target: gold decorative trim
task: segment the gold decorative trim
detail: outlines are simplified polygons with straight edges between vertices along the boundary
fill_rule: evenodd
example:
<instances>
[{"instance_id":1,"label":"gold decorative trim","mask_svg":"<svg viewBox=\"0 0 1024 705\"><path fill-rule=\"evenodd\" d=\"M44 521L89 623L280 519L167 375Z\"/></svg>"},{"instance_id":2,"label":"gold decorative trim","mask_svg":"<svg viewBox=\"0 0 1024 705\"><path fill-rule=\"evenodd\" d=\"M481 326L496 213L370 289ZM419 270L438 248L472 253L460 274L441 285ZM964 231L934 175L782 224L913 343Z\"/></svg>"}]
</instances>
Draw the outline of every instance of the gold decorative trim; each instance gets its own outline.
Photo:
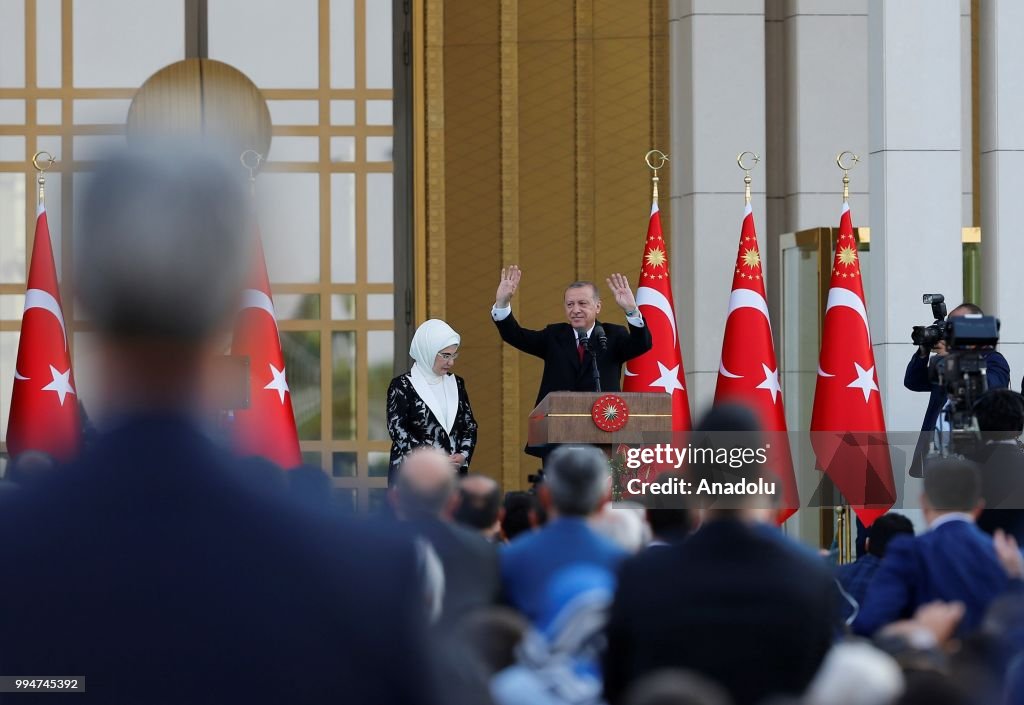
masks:
<instances>
[{"instance_id":1,"label":"gold decorative trim","mask_svg":"<svg viewBox=\"0 0 1024 705\"><path fill-rule=\"evenodd\" d=\"M593 414L587 413L549 413L541 416L545 418L582 417L591 418ZM668 418L672 416L671 414L634 413L630 413L628 418Z\"/></svg>"},{"instance_id":2,"label":"gold decorative trim","mask_svg":"<svg viewBox=\"0 0 1024 705\"><path fill-rule=\"evenodd\" d=\"M576 0L574 10L574 78L575 100L575 232L575 279L580 280L592 280L596 279L594 254L596 233L593 215L593 196L595 185L593 161L594 143L593 110L594 48L593 44L594 22L593 0Z\"/></svg>"},{"instance_id":3,"label":"gold decorative trim","mask_svg":"<svg viewBox=\"0 0 1024 705\"><path fill-rule=\"evenodd\" d=\"M425 0L414 0L412 8L412 36L410 40L412 51L412 113L413 150L412 159L413 182L413 256L414 322L426 320L427 276L427 195L426 178L428 170L426 144L426 97L425 74L424 70L426 33L425 20Z\"/></svg>"},{"instance_id":4,"label":"gold decorative trim","mask_svg":"<svg viewBox=\"0 0 1024 705\"><path fill-rule=\"evenodd\" d=\"M425 0L425 103L426 159L425 163L426 181L425 193L426 207L426 298L425 307L428 317L443 318L446 306L445 293L446 268L445 225L445 148L444 81L444 0Z\"/></svg>"},{"instance_id":5,"label":"gold decorative trim","mask_svg":"<svg viewBox=\"0 0 1024 705\"><path fill-rule=\"evenodd\" d=\"M499 76L501 219L500 248L502 266L517 263L519 259L519 94L518 51L518 0L500 0L499 19ZM502 408L506 418L520 420L520 355L511 345L502 345ZM523 443L519 423L503 423L502 428L502 483L505 488L521 487L524 483L520 470L520 459Z\"/></svg>"}]
</instances>

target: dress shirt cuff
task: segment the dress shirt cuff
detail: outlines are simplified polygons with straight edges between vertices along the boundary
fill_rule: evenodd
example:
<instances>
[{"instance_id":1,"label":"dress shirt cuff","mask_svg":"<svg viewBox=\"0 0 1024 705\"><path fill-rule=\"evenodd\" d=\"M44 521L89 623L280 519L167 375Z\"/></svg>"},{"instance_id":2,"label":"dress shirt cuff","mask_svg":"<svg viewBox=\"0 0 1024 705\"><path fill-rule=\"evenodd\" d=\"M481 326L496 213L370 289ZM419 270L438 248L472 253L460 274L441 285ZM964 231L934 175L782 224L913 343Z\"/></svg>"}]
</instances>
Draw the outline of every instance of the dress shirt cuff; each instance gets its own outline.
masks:
<instances>
[{"instance_id":1,"label":"dress shirt cuff","mask_svg":"<svg viewBox=\"0 0 1024 705\"><path fill-rule=\"evenodd\" d=\"M636 315L632 316L627 316L626 320L632 326L641 328L645 326L644 320L638 308Z\"/></svg>"},{"instance_id":2,"label":"dress shirt cuff","mask_svg":"<svg viewBox=\"0 0 1024 705\"><path fill-rule=\"evenodd\" d=\"M500 308L496 306L492 306L491 313L493 321L500 322L507 318L511 313L511 304L509 304L503 308Z\"/></svg>"}]
</instances>

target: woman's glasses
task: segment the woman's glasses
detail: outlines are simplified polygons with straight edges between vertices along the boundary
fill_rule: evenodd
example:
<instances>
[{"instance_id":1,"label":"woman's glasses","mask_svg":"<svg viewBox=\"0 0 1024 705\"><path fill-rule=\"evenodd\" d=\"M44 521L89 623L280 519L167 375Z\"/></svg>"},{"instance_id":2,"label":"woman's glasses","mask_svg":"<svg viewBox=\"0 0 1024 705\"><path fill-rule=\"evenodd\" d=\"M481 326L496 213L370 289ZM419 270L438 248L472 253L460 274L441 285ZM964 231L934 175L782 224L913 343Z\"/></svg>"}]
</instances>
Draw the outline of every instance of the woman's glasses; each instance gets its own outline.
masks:
<instances>
[{"instance_id":1,"label":"woman's glasses","mask_svg":"<svg viewBox=\"0 0 1024 705\"><path fill-rule=\"evenodd\" d=\"M450 353L438 352L437 356L446 361L454 361L458 359L459 353L455 352L456 353Z\"/></svg>"}]
</instances>

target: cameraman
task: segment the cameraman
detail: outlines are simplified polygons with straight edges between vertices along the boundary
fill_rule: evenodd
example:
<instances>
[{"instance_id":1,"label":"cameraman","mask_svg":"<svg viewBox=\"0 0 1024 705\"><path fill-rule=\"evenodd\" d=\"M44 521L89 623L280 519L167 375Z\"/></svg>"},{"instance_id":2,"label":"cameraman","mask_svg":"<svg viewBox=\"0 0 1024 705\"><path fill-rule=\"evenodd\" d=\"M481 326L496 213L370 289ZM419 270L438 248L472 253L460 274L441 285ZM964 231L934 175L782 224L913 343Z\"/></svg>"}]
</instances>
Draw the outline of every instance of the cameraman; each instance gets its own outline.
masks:
<instances>
[{"instance_id":1,"label":"cameraman","mask_svg":"<svg viewBox=\"0 0 1024 705\"><path fill-rule=\"evenodd\" d=\"M939 384L932 381L935 375L930 373L946 354L946 345L944 340L940 340L932 350L933 355L924 358L918 353L914 353L907 366L903 385L909 390L919 392L930 392L930 397L910 471L911 477L922 477L923 460L927 453L930 440L936 430L943 431L939 426L940 414L947 402L947 391ZM1009 387L1009 367L1004 355L994 350L981 352L986 365L987 389L1004 389ZM964 302L948 314L949 319L970 315L985 315L980 307L972 303Z\"/></svg>"}]
</instances>

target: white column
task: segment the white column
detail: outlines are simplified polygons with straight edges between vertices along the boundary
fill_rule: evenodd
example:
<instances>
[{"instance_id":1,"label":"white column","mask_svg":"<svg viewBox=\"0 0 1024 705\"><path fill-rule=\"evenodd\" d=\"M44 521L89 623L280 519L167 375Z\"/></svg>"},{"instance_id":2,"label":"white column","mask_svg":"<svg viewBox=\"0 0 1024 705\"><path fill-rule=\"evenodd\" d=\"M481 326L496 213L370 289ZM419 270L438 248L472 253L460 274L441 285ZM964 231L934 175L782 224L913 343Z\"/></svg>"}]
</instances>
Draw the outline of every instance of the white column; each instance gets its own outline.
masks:
<instances>
[{"instance_id":1,"label":"white column","mask_svg":"<svg viewBox=\"0 0 1024 705\"><path fill-rule=\"evenodd\" d=\"M973 106L972 83L971 8L971 0L960 0L961 72L961 154L962 176L962 227L971 227L981 225L974 221L974 204L973 163L974 152L973 135Z\"/></svg>"},{"instance_id":2,"label":"white column","mask_svg":"<svg viewBox=\"0 0 1024 705\"><path fill-rule=\"evenodd\" d=\"M987 0L981 4L979 48L980 73L981 225L982 229L983 305L987 312L999 316L1002 322L1000 348L1010 363L1012 388L1018 389L1024 372L1024 307L1022 303L1021 268L1024 261L1024 237L1022 223L1024 188L1024 74L1020 71L1024 63L1024 49L1018 37L1024 28L1024 4L1018 0Z\"/></svg>"},{"instance_id":3,"label":"white column","mask_svg":"<svg viewBox=\"0 0 1024 705\"><path fill-rule=\"evenodd\" d=\"M961 212L962 208L961 121L961 0L869 0L869 77L871 234L869 312L878 374L889 431L919 431L927 403L927 394L909 392L902 387L905 367L914 350L909 340L911 326L930 321L930 309L921 303L921 293L943 292L951 308L961 301L962 287ZM920 485L906 481L906 468L894 467L897 484L915 504Z\"/></svg>"},{"instance_id":4,"label":"white column","mask_svg":"<svg viewBox=\"0 0 1024 705\"><path fill-rule=\"evenodd\" d=\"M851 180L850 206L857 225L869 222L868 198L869 182L867 165L868 145L868 0L790 0L786 5L784 28L787 66L786 87L786 140L787 146L786 201L786 231L791 232L816 227L837 227L842 193L841 173L836 166L835 157L840 151L851 150L865 160Z\"/></svg>"},{"instance_id":5,"label":"white column","mask_svg":"<svg viewBox=\"0 0 1024 705\"><path fill-rule=\"evenodd\" d=\"M710 405L716 385L726 313L744 205L742 173L735 163L736 154L747 149L765 155L765 29L764 0L674 0L670 6L670 41L672 49L672 194L672 225L671 256L674 293L690 403L696 420ZM761 251L765 253L765 173L763 167L753 171L754 189L752 201Z\"/></svg>"}]
</instances>

